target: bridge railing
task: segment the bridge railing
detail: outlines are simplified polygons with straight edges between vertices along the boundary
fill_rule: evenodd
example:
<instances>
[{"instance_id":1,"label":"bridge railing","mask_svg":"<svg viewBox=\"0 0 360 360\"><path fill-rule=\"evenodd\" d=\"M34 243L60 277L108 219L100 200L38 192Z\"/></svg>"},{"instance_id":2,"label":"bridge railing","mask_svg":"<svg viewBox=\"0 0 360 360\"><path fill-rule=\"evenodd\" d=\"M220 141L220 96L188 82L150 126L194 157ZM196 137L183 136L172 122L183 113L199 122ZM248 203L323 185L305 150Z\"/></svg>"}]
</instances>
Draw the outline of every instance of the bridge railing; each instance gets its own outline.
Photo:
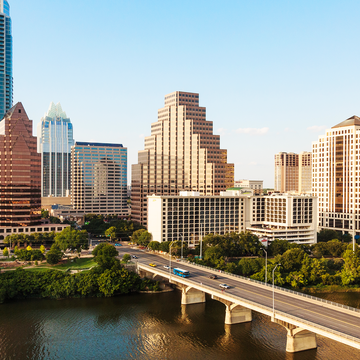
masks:
<instances>
[{"instance_id":1,"label":"bridge railing","mask_svg":"<svg viewBox=\"0 0 360 360\"><path fill-rule=\"evenodd\" d=\"M280 287L275 285L274 288L280 291L289 293L307 298L319 302L342 308L351 311L355 312L360 313L360 309L352 307L320 298L303 293L302 293L292 290ZM193 263L190 264L212 271L215 271L223 273L229 276L230 276L251 282L259 284L263 286L271 287L272 289L272 284L266 283L239 275L231 273L221 270L212 268L204 265ZM179 260L185 263L188 263L188 261L183 260Z\"/></svg>"}]
</instances>

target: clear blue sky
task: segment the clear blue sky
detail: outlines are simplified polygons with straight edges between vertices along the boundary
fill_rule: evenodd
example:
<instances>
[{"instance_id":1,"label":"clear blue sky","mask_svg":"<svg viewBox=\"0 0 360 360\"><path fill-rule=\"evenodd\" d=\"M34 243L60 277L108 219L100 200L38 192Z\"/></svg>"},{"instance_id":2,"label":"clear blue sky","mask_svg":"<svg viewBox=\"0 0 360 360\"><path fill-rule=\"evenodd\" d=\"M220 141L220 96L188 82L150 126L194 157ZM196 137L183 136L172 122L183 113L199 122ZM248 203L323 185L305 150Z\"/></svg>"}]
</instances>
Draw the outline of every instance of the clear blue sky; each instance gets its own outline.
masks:
<instances>
[{"instance_id":1,"label":"clear blue sky","mask_svg":"<svg viewBox=\"0 0 360 360\"><path fill-rule=\"evenodd\" d=\"M200 93L200 105L207 107L207 119L214 122L214 134L221 134L221 148L228 148L228 161L235 163L235 179L263 179L265 186L272 187L274 174L274 154L280 151L293 152L310 151L312 142L328 128L353 115L360 115L359 77L360 1L279 1L275 0L221 1L194 1L48 0L10 0L14 47L14 102L21 101L36 126L52 101L61 103L73 123L75 140L123 143L128 149L129 183L131 164L137 163L137 152L144 148L143 137L150 135L150 123L157 121L157 109L163 107L164 95L176 90Z\"/></svg>"}]
</instances>

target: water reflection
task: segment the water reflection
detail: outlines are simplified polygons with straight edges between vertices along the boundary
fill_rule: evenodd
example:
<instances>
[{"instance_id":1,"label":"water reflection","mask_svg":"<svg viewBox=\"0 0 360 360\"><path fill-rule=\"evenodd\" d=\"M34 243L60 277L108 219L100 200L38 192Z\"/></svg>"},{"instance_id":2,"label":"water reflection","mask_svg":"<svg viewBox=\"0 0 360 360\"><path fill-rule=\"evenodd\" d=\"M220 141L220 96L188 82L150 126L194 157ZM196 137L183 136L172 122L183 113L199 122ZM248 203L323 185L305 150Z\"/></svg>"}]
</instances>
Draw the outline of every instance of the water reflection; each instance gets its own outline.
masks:
<instances>
[{"instance_id":1,"label":"water reflection","mask_svg":"<svg viewBox=\"0 0 360 360\"><path fill-rule=\"evenodd\" d=\"M224 359L285 360L329 360L342 358L352 360L360 358L360 351L354 349L322 337L318 337L318 349L290 355L285 352L286 340L286 329L271 322L267 316L253 312L253 322L233 325L224 325L225 307L222 303L207 298L206 303L182 306L180 292L152 295L132 295L113 298L75 299L59 301L47 300L24 301L0 306L0 359L140 359L193 359L220 360ZM352 306L359 303L359 294L350 293L338 294L328 300L342 299Z\"/></svg>"}]
</instances>

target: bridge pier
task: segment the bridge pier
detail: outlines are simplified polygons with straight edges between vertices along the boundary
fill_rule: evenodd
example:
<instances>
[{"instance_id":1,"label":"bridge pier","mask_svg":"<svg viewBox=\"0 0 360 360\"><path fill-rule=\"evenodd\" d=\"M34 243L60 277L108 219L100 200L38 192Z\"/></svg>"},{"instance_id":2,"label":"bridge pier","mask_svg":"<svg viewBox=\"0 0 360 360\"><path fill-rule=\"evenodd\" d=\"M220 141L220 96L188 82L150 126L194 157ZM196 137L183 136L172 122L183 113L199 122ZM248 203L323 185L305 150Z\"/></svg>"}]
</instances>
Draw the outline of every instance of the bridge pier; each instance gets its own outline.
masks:
<instances>
[{"instance_id":1,"label":"bridge pier","mask_svg":"<svg viewBox=\"0 0 360 360\"><path fill-rule=\"evenodd\" d=\"M275 319L275 323L281 325L287 329L287 338L286 351L293 353L313 349L317 348L316 334L307 330L301 328L283 321Z\"/></svg>"},{"instance_id":2,"label":"bridge pier","mask_svg":"<svg viewBox=\"0 0 360 360\"><path fill-rule=\"evenodd\" d=\"M182 290L182 294L181 303L183 305L188 305L192 304L203 303L206 301L205 296L205 292L203 292L194 288L185 286L181 286Z\"/></svg>"},{"instance_id":3,"label":"bridge pier","mask_svg":"<svg viewBox=\"0 0 360 360\"><path fill-rule=\"evenodd\" d=\"M241 306L233 303L224 299L222 299L214 295L212 295L212 299L222 302L226 307L225 318L225 324L229 324L229 325L241 323L248 322L252 321L252 313L250 309Z\"/></svg>"}]
</instances>

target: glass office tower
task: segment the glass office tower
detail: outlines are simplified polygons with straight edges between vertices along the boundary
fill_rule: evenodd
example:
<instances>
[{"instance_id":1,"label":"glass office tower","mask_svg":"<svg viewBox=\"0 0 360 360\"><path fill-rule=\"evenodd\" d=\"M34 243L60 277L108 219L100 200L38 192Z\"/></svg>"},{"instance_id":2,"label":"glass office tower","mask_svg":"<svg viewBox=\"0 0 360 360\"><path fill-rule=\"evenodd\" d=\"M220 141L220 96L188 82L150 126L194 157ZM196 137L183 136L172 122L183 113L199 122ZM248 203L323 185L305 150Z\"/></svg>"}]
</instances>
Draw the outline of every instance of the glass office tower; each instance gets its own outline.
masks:
<instances>
[{"instance_id":1,"label":"glass office tower","mask_svg":"<svg viewBox=\"0 0 360 360\"><path fill-rule=\"evenodd\" d=\"M12 107L13 95L13 87L12 64L12 37L11 28L10 7L8 1L4 0L0 0L0 118L2 118L8 110Z\"/></svg>"},{"instance_id":2,"label":"glass office tower","mask_svg":"<svg viewBox=\"0 0 360 360\"><path fill-rule=\"evenodd\" d=\"M102 214L107 215L111 214L124 215L128 215L127 198L127 149L120 144L81 142L76 142L72 149L72 166L71 201L74 209L87 213Z\"/></svg>"},{"instance_id":3,"label":"glass office tower","mask_svg":"<svg viewBox=\"0 0 360 360\"><path fill-rule=\"evenodd\" d=\"M69 118L67 118L66 114L62 109L60 103L56 105L52 102L47 112L38 125L37 131L38 143L37 148L39 153L41 153L42 177L42 197L54 196L55 197L64 197L70 195L71 167L71 148L74 144L73 135L73 128Z\"/></svg>"}]
</instances>

